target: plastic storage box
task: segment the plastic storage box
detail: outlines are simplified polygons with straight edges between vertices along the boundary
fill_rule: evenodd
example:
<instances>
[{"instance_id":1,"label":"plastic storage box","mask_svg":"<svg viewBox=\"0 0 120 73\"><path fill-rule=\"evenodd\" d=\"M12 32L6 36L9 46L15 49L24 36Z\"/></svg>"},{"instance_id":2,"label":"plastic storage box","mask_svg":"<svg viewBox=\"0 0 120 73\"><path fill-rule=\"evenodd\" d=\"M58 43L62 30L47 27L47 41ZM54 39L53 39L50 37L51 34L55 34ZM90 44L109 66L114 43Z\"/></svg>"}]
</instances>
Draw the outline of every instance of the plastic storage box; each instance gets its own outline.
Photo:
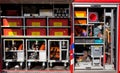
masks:
<instances>
[{"instance_id":1,"label":"plastic storage box","mask_svg":"<svg viewBox=\"0 0 120 73\"><path fill-rule=\"evenodd\" d=\"M75 11L75 17L86 17L87 16L87 12L85 11Z\"/></svg>"},{"instance_id":2,"label":"plastic storage box","mask_svg":"<svg viewBox=\"0 0 120 73\"><path fill-rule=\"evenodd\" d=\"M103 43L103 40L101 39L95 39L95 41L93 42L98 43Z\"/></svg>"},{"instance_id":3,"label":"plastic storage box","mask_svg":"<svg viewBox=\"0 0 120 73\"><path fill-rule=\"evenodd\" d=\"M46 26L46 20L44 19L26 19L26 22L27 26Z\"/></svg>"},{"instance_id":4,"label":"plastic storage box","mask_svg":"<svg viewBox=\"0 0 120 73\"><path fill-rule=\"evenodd\" d=\"M78 19L80 20L75 20L75 24L87 24L87 20L85 19Z\"/></svg>"},{"instance_id":5,"label":"plastic storage box","mask_svg":"<svg viewBox=\"0 0 120 73\"><path fill-rule=\"evenodd\" d=\"M68 26L68 19L50 19L49 21L49 25L52 26Z\"/></svg>"},{"instance_id":6,"label":"plastic storage box","mask_svg":"<svg viewBox=\"0 0 120 73\"><path fill-rule=\"evenodd\" d=\"M4 18L3 21L3 26L22 26L22 19L18 18Z\"/></svg>"},{"instance_id":7,"label":"plastic storage box","mask_svg":"<svg viewBox=\"0 0 120 73\"><path fill-rule=\"evenodd\" d=\"M3 29L3 35L6 36L22 36L23 34L22 29Z\"/></svg>"},{"instance_id":8,"label":"plastic storage box","mask_svg":"<svg viewBox=\"0 0 120 73\"><path fill-rule=\"evenodd\" d=\"M41 29L35 28L31 28L33 29L28 28L27 31L27 36L45 36L46 34L46 29L42 28Z\"/></svg>"},{"instance_id":9,"label":"plastic storage box","mask_svg":"<svg viewBox=\"0 0 120 73\"><path fill-rule=\"evenodd\" d=\"M101 57L102 55L102 46L91 46L91 56L94 57L92 56L97 57Z\"/></svg>"},{"instance_id":10,"label":"plastic storage box","mask_svg":"<svg viewBox=\"0 0 120 73\"><path fill-rule=\"evenodd\" d=\"M63 28L65 29L59 29L51 28L49 34L49 35L56 36L68 36L68 29Z\"/></svg>"}]
</instances>

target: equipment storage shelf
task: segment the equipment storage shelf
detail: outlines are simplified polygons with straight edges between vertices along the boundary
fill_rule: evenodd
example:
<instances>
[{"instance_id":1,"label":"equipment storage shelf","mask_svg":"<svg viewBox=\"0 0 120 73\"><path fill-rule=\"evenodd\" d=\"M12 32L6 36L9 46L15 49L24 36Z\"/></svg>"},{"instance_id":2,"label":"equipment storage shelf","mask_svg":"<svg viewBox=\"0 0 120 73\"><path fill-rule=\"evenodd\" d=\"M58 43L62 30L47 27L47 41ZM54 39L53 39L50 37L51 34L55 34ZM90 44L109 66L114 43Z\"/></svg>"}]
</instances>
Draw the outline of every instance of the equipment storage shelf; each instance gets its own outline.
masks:
<instances>
[{"instance_id":1,"label":"equipment storage shelf","mask_svg":"<svg viewBox=\"0 0 120 73\"><path fill-rule=\"evenodd\" d=\"M112 54L116 51L114 49L113 51L114 42L110 42L114 40L114 35L110 35L113 33L114 34L113 30L112 30L114 26L113 26L115 22L114 21L113 19L114 17L115 10L111 9L113 8L107 8L97 7L97 8L90 6L92 7L83 7L84 5L79 6L73 4L73 19L74 37L74 42L75 46L74 53L75 57L74 62L74 69L77 70L81 70L97 69L95 70L102 69L102 70L107 69L113 70L115 69L115 65L113 61L112 60L116 61L115 60L113 57L114 55ZM108 45L109 42L109 47Z\"/></svg>"},{"instance_id":2,"label":"equipment storage shelf","mask_svg":"<svg viewBox=\"0 0 120 73\"><path fill-rule=\"evenodd\" d=\"M24 43L24 39L4 39L3 42L4 47L3 45L4 49L3 47L4 55L5 68L10 69L15 69L20 68L21 70L24 66L25 60L25 56Z\"/></svg>"},{"instance_id":3,"label":"equipment storage shelf","mask_svg":"<svg viewBox=\"0 0 120 73\"><path fill-rule=\"evenodd\" d=\"M75 56L75 69L103 69L103 65L104 61L103 62L104 48L104 37L103 39L104 33L104 17L102 19L102 16L103 15L104 16L104 9L101 9L102 12L102 15L94 8L93 9L91 8L79 7L75 7L74 10L74 35L75 48L74 52ZM95 54L93 57L93 53L99 54L100 55L96 57ZM97 52L98 51L100 52Z\"/></svg>"},{"instance_id":4,"label":"equipment storage shelf","mask_svg":"<svg viewBox=\"0 0 120 73\"><path fill-rule=\"evenodd\" d=\"M62 40L58 39L60 40L48 40L48 61L50 65L48 66L53 67L59 65L57 66L61 66L63 63L64 67L67 67L68 66L69 58L69 40ZM55 64L56 63L58 64Z\"/></svg>"},{"instance_id":5,"label":"equipment storage shelf","mask_svg":"<svg viewBox=\"0 0 120 73\"><path fill-rule=\"evenodd\" d=\"M39 63L37 64L41 63L43 64L39 64L43 66L40 66L44 68L46 67L47 57L47 41L44 39L27 39L26 42L27 46L26 44L26 54L27 68L29 69L34 68L34 63ZM35 64L35 66L36 66L36 65ZM39 66L40 65L38 65L38 66Z\"/></svg>"},{"instance_id":6,"label":"equipment storage shelf","mask_svg":"<svg viewBox=\"0 0 120 73\"><path fill-rule=\"evenodd\" d=\"M48 56L49 50L48 52L49 47L47 46L52 42L47 43L49 39L50 40L54 40L52 39L59 40L59 43L65 42L65 45L68 47L62 48L61 49L62 45L59 46L61 53L59 57L60 57L60 63L62 63L63 70L65 70L64 67L69 66L69 44L71 32L70 15L70 11L69 4L33 4L13 5L7 5L9 6L8 8L6 3L5 5L0 6L1 11L2 9L1 20L1 27L2 33L1 40L2 38L2 43L4 43L4 39L6 41L5 39L10 39L12 42L10 42L11 47L13 45L12 43L14 39L16 40L14 41L22 39L23 42L23 46L25 49L18 51L20 50L9 50L9 52L6 52L4 49L4 45L2 46L3 48L3 52L6 53L2 55L6 58L6 54L13 54L18 55L17 52L24 52L23 56L24 60L19 62L19 58L18 60L7 59L3 60L3 69L8 70L13 70L14 67L14 71L15 70L33 70L46 69L50 69L49 66L50 60L48 60ZM14 66L13 66L10 64L11 62L15 64ZM56 70L57 70L58 67L52 68ZM56 63L58 63L58 61L53 62ZM6 67L12 67L8 69ZM20 43L22 42L18 42L18 44ZM66 55L66 57L63 56ZM15 69L16 68L17 66L17 69ZM22 65L22 69L21 67ZM6 43L5 44L6 46Z\"/></svg>"}]
</instances>

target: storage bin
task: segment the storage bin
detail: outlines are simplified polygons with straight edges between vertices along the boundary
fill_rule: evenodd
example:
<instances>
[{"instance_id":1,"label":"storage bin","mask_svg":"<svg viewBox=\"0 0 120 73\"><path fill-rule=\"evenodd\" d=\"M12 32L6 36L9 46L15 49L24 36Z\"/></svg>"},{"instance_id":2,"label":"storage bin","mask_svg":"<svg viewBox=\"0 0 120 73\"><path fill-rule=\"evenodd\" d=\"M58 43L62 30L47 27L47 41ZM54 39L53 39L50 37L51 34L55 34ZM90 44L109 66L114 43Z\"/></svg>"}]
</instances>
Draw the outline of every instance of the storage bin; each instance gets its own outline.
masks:
<instances>
[{"instance_id":1,"label":"storage bin","mask_svg":"<svg viewBox=\"0 0 120 73\"><path fill-rule=\"evenodd\" d=\"M95 39L95 41L93 42L98 43L103 43L103 40L101 39Z\"/></svg>"},{"instance_id":2,"label":"storage bin","mask_svg":"<svg viewBox=\"0 0 120 73\"><path fill-rule=\"evenodd\" d=\"M85 11L75 11L75 17L87 17L87 12Z\"/></svg>"},{"instance_id":3,"label":"storage bin","mask_svg":"<svg viewBox=\"0 0 120 73\"><path fill-rule=\"evenodd\" d=\"M50 19L49 22L49 26L68 26L68 19Z\"/></svg>"},{"instance_id":4,"label":"storage bin","mask_svg":"<svg viewBox=\"0 0 120 73\"><path fill-rule=\"evenodd\" d=\"M23 35L22 30L23 29L3 29L3 35L6 36L22 36Z\"/></svg>"},{"instance_id":5,"label":"storage bin","mask_svg":"<svg viewBox=\"0 0 120 73\"><path fill-rule=\"evenodd\" d=\"M58 28L60 29L51 28L49 34L49 35L56 36L61 36L65 35L63 36L68 35L68 29L63 28L63 29Z\"/></svg>"},{"instance_id":6,"label":"storage bin","mask_svg":"<svg viewBox=\"0 0 120 73\"><path fill-rule=\"evenodd\" d=\"M46 29L42 28L41 29L35 28L28 28L27 31L27 36L45 36L46 34Z\"/></svg>"},{"instance_id":7,"label":"storage bin","mask_svg":"<svg viewBox=\"0 0 120 73\"><path fill-rule=\"evenodd\" d=\"M94 57L101 57L102 55L102 47L104 46L91 46L91 56Z\"/></svg>"},{"instance_id":8,"label":"storage bin","mask_svg":"<svg viewBox=\"0 0 120 73\"><path fill-rule=\"evenodd\" d=\"M39 19L26 19L26 22L27 26L46 26L46 19L41 19L43 18Z\"/></svg>"},{"instance_id":9,"label":"storage bin","mask_svg":"<svg viewBox=\"0 0 120 73\"><path fill-rule=\"evenodd\" d=\"M47 58L46 51L39 51L39 61L46 61Z\"/></svg>"},{"instance_id":10,"label":"storage bin","mask_svg":"<svg viewBox=\"0 0 120 73\"><path fill-rule=\"evenodd\" d=\"M75 20L75 24L87 24L87 20L85 19L78 19L80 20Z\"/></svg>"},{"instance_id":11,"label":"storage bin","mask_svg":"<svg viewBox=\"0 0 120 73\"><path fill-rule=\"evenodd\" d=\"M21 51L17 52L17 61L21 62L24 61L24 51Z\"/></svg>"},{"instance_id":12,"label":"storage bin","mask_svg":"<svg viewBox=\"0 0 120 73\"><path fill-rule=\"evenodd\" d=\"M4 18L3 21L3 26L22 26L22 19L18 18Z\"/></svg>"}]
</instances>

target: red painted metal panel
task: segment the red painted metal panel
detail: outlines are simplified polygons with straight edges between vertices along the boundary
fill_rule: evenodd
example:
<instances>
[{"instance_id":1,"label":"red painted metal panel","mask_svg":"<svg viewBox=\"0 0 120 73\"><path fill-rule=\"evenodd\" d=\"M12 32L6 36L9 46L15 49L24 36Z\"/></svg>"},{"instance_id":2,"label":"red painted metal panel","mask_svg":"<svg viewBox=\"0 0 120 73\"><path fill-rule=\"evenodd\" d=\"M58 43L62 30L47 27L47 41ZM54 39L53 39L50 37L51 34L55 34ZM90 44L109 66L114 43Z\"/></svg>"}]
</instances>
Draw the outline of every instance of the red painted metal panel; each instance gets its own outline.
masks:
<instances>
[{"instance_id":1,"label":"red painted metal panel","mask_svg":"<svg viewBox=\"0 0 120 73\"><path fill-rule=\"evenodd\" d=\"M74 2L99 2L112 3L120 3L120 0L74 0Z\"/></svg>"},{"instance_id":2,"label":"red painted metal panel","mask_svg":"<svg viewBox=\"0 0 120 73\"><path fill-rule=\"evenodd\" d=\"M2 72L2 53L0 53L0 73ZM1 42L0 45L0 51L2 51L1 48Z\"/></svg>"},{"instance_id":3,"label":"red painted metal panel","mask_svg":"<svg viewBox=\"0 0 120 73\"><path fill-rule=\"evenodd\" d=\"M74 41L74 38L73 40L74 36L73 29L71 29L71 33L70 46L70 73L74 73L74 65L72 61L74 60L74 55L73 57L74 50L74 46L73 48L74 43L73 45ZM70 16L71 20L70 19L71 23L70 21L71 28L73 28L73 12L72 3L70 6L71 10L70 8L70 14L71 18Z\"/></svg>"},{"instance_id":4,"label":"red painted metal panel","mask_svg":"<svg viewBox=\"0 0 120 73\"><path fill-rule=\"evenodd\" d=\"M71 40L70 44L71 42L70 51L70 70L71 72L69 73L74 73L73 69L74 70L74 68L73 68L74 66L73 62L74 58L73 54L74 50L74 47L72 46L74 46L73 42L74 44L73 37L73 32L71 32Z\"/></svg>"},{"instance_id":5,"label":"red painted metal panel","mask_svg":"<svg viewBox=\"0 0 120 73\"><path fill-rule=\"evenodd\" d=\"M120 73L120 6L119 4L118 13L118 73Z\"/></svg>"}]
</instances>

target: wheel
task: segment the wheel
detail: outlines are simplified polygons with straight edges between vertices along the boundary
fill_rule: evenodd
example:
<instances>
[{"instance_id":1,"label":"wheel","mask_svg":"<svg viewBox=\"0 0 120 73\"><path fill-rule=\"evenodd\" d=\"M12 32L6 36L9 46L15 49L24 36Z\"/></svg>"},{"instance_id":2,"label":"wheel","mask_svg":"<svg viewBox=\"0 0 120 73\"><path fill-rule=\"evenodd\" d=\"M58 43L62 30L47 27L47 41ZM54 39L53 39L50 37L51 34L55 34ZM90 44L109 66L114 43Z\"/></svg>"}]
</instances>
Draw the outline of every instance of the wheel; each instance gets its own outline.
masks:
<instances>
[{"instance_id":1,"label":"wheel","mask_svg":"<svg viewBox=\"0 0 120 73\"><path fill-rule=\"evenodd\" d=\"M22 61L21 63L20 61L20 67L22 70L23 65Z\"/></svg>"},{"instance_id":2,"label":"wheel","mask_svg":"<svg viewBox=\"0 0 120 73\"><path fill-rule=\"evenodd\" d=\"M43 61L42 66L45 67L45 62L44 63Z\"/></svg>"},{"instance_id":3,"label":"wheel","mask_svg":"<svg viewBox=\"0 0 120 73\"><path fill-rule=\"evenodd\" d=\"M28 64L28 69L30 69L31 65L30 61Z\"/></svg>"},{"instance_id":4,"label":"wheel","mask_svg":"<svg viewBox=\"0 0 120 73\"><path fill-rule=\"evenodd\" d=\"M51 69L53 65L52 66L52 61L50 64Z\"/></svg>"},{"instance_id":5,"label":"wheel","mask_svg":"<svg viewBox=\"0 0 120 73\"><path fill-rule=\"evenodd\" d=\"M9 63L10 62L6 62L6 69L8 69Z\"/></svg>"},{"instance_id":6,"label":"wheel","mask_svg":"<svg viewBox=\"0 0 120 73\"><path fill-rule=\"evenodd\" d=\"M42 65L42 70L46 69L45 68L45 62L43 62Z\"/></svg>"},{"instance_id":7,"label":"wheel","mask_svg":"<svg viewBox=\"0 0 120 73\"><path fill-rule=\"evenodd\" d=\"M68 63L64 63L64 67L66 71L68 66L67 64Z\"/></svg>"},{"instance_id":8,"label":"wheel","mask_svg":"<svg viewBox=\"0 0 120 73\"><path fill-rule=\"evenodd\" d=\"M68 64L64 63L64 67L68 66L66 65Z\"/></svg>"}]
</instances>

